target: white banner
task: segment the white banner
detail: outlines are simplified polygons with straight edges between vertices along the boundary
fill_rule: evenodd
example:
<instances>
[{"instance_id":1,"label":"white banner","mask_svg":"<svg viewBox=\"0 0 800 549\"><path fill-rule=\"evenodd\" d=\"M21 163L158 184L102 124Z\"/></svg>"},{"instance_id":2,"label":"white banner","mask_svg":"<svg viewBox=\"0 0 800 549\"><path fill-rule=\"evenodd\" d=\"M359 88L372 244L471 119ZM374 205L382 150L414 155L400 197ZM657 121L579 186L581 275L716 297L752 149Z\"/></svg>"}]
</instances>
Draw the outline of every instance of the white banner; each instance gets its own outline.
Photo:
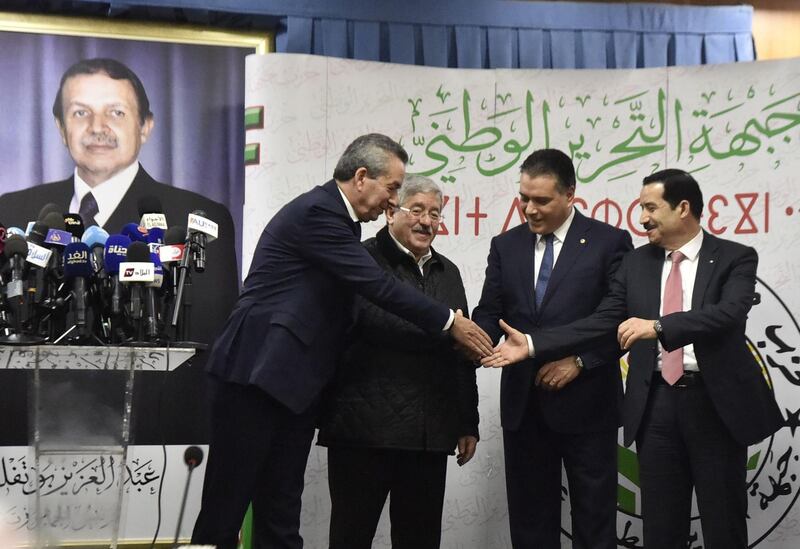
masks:
<instances>
[{"instance_id":1,"label":"white banner","mask_svg":"<svg viewBox=\"0 0 800 549\"><path fill-rule=\"evenodd\" d=\"M760 301L750 313L747 335L773 385L788 424L773 437L748 450L749 533L752 548L789 549L800 545L800 448L800 330L794 316L800 309L800 297L794 277L800 275L800 204L797 180L800 168L800 60L729 65L635 70L461 70L395 65L298 55L274 54L248 57L246 96L247 113L260 123L249 125L246 138L253 162L247 168L244 240L245 273L261 230L278 208L299 194L331 178L335 163L350 140L369 131L381 132L401 141L411 155L408 171L428 175L444 187L446 218L433 245L460 267L471 307L478 303L490 238L523 221L517 207L519 165L534 149L548 147L561 148L574 159L578 176L577 207L587 215L630 230L637 246L644 242L637 201L643 176L666 167L690 170L703 187L706 206L702 225L712 233L756 247L760 255L758 290ZM461 469L450 463L443 521L443 548L509 547L501 429L499 423L499 371L479 371L481 438L475 459ZM314 449L309 461L301 529L308 548L326 548L329 510L324 449ZM620 547L641 547L640 504L635 450L620 448L618 536ZM385 513L374 546L390 547ZM569 510L566 503L562 517L564 546L569 546ZM698 519L693 521L694 548L703 545ZM383 221L371 225L372 235Z\"/></svg>"},{"instance_id":2,"label":"white banner","mask_svg":"<svg viewBox=\"0 0 800 549\"><path fill-rule=\"evenodd\" d=\"M119 475L120 456L114 455L82 454L77 453L40 457L38 464L33 447L0 447L0 547L52 543L101 545L112 537L115 527L117 504L122 480L122 513L118 531L120 541L149 544L156 535L160 543L171 543L175 535L181 502L188 473L183 457L186 446L131 446L128 450L124 473ZM193 472L180 534L180 539L189 539L199 510L205 461ZM39 497L37 513L37 490Z\"/></svg>"}]
</instances>

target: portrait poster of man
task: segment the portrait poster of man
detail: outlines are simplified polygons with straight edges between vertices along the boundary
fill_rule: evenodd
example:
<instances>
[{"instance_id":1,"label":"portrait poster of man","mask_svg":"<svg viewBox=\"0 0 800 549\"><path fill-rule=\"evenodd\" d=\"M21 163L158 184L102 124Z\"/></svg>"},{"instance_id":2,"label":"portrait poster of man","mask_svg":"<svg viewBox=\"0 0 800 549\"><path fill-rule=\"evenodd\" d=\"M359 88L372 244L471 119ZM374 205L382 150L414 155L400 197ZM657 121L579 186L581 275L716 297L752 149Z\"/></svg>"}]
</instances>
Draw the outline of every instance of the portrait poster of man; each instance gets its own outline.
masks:
<instances>
[{"instance_id":1,"label":"portrait poster of man","mask_svg":"<svg viewBox=\"0 0 800 549\"><path fill-rule=\"evenodd\" d=\"M253 48L12 32L0 32L0 50L11 54L0 56L0 115L5 122L0 128L0 224L24 228L46 203L55 203L63 213L75 212L81 183L96 188L125 170L133 180L122 197L102 198L98 224L110 234L120 233L123 224L140 221L137 203L145 196L159 199L169 226L186 226L188 213L199 210L219 226L219 238L207 246L206 272L193 274L190 340L210 344L238 294L239 272L238 264L244 173L244 60ZM170 373L144 372L135 375L132 444L178 444L207 442L204 358L201 352L194 360ZM20 446L28 444L26 372L0 371L4 395L0 402L0 415L19 419L2 423L0 445ZM101 128L80 127L76 121L94 109L102 109L104 117L128 116L124 123ZM89 174L99 166L91 148L106 148L99 176ZM90 61L97 59L109 60L106 65ZM69 107L71 118L63 118ZM65 74L72 67L77 73Z\"/></svg>"}]
</instances>

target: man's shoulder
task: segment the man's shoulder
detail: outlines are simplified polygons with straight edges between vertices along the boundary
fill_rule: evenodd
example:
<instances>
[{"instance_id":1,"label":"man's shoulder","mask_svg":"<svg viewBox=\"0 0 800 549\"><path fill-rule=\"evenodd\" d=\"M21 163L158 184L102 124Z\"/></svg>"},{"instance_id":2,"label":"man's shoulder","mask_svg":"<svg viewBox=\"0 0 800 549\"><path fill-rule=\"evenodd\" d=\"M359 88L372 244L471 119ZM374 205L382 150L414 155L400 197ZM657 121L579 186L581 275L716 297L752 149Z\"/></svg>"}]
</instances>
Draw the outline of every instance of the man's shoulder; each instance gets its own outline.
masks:
<instances>
[{"instance_id":1,"label":"man's shoulder","mask_svg":"<svg viewBox=\"0 0 800 549\"><path fill-rule=\"evenodd\" d=\"M159 198L166 213L178 210L189 212L200 210L204 212L209 218L218 223L232 223L231 213L226 206L194 191L177 187L149 178L142 183L142 190Z\"/></svg>"},{"instance_id":2,"label":"man's shoulder","mask_svg":"<svg viewBox=\"0 0 800 549\"><path fill-rule=\"evenodd\" d=\"M590 226L590 229L593 233L606 234L619 237L628 231L614 226L608 223L586 216L582 216Z\"/></svg>"},{"instance_id":3,"label":"man's shoulder","mask_svg":"<svg viewBox=\"0 0 800 549\"><path fill-rule=\"evenodd\" d=\"M492 239L496 244L502 244L516 241L523 238L530 238L533 233L531 232L527 223L523 223L504 232L494 236Z\"/></svg>"},{"instance_id":4,"label":"man's shoulder","mask_svg":"<svg viewBox=\"0 0 800 549\"><path fill-rule=\"evenodd\" d=\"M18 190L0 194L0 198L4 200L27 200L34 196L38 197L40 196L45 199L52 193L65 190L72 191L72 179L68 178L63 180L45 183Z\"/></svg>"},{"instance_id":5,"label":"man's shoulder","mask_svg":"<svg viewBox=\"0 0 800 549\"><path fill-rule=\"evenodd\" d=\"M66 211L73 193L72 178L60 181L42 184L8 193L0 194L0 222L8 226L19 226L23 228L28 221L35 220L42 207L49 202L55 203Z\"/></svg>"},{"instance_id":6,"label":"man's shoulder","mask_svg":"<svg viewBox=\"0 0 800 549\"><path fill-rule=\"evenodd\" d=\"M704 232L703 238L704 240L703 247L709 246L710 247L718 247L724 251L738 254L755 252L754 248L745 244L731 240L718 237L707 232Z\"/></svg>"},{"instance_id":7,"label":"man's shoulder","mask_svg":"<svg viewBox=\"0 0 800 549\"><path fill-rule=\"evenodd\" d=\"M460 274L460 271L458 267L454 262L444 255L435 250L435 256L442 264L446 272L447 271L453 271Z\"/></svg>"}]
</instances>

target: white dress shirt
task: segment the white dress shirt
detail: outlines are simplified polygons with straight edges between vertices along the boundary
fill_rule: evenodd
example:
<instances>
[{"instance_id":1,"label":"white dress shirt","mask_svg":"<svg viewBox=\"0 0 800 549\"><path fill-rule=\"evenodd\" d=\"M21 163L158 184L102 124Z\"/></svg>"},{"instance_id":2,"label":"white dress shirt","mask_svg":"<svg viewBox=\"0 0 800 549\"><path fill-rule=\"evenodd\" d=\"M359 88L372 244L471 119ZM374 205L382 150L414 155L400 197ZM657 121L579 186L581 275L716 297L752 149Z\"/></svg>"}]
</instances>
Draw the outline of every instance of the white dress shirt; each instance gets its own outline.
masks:
<instances>
[{"instance_id":1,"label":"white dress shirt","mask_svg":"<svg viewBox=\"0 0 800 549\"><path fill-rule=\"evenodd\" d=\"M90 187L79 175L76 167L74 174L74 193L70 203L69 212L79 212L81 200L90 191L98 204L98 213L93 217L101 228L111 216L132 184L139 170L140 164L136 161L109 179L94 187ZM118 232L122 227L110 227L109 233Z\"/></svg>"},{"instance_id":2,"label":"white dress shirt","mask_svg":"<svg viewBox=\"0 0 800 549\"><path fill-rule=\"evenodd\" d=\"M415 255L409 250L392 234L391 230L389 230L388 233L391 238L402 253L411 257L417 266L420 272L420 274L424 275L424 266L432 257L432 252L430 248L428 248L428 251L417 260Z\"/></svg>"},{"instance_id":3,"label":"white dress shirt","mask_svg":"<svg viewBox=\"0 0 800 549\"><path fill-rule=\"evenodd\" d=\"M554 269L564 242L574 217L575 211L573 206L565 222L553 232L554 237L553 242L553 269ZM538 276L546 246L546 242L543 235L537 233L534 254L534 287L538 280ZM529 334L525 334L528 346L528 353L530 357L534 356L535 352L531 336Z\"/></svg>"},{"instance_id":4,"label":"white dress shirt","mask_svg":"<svg viewBox=\"0 0 800 549\"><path fill-rule=\"evenodd\" d=\"M687 311L691 310L694 287L699 259L699 254L703 240L703 231L699 230L695 237L678 249L685 257L679 265L682 287L682 310ZM661 303L659 313L663 316L663 297L668 276L672 266L672 262L669 251L665 249L664 262L662 269L660 289ZM699 371L693 344L687 344L683 349L683 359L684 371ZM664 350L659 341L658 346L657 369L662 370L661 352Z\"/></svg>"}]
</instances>

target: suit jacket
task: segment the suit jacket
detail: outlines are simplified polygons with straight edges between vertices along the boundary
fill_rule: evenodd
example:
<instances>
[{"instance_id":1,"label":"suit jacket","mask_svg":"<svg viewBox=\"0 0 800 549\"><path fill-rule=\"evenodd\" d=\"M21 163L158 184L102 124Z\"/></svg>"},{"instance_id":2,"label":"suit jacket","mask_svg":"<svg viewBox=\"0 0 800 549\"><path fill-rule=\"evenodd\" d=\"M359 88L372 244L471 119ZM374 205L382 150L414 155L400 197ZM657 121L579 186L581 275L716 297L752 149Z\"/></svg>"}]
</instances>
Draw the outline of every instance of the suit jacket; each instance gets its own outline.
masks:
<instances>
[{"instance_id":1,"label":"suit jacket","mask_svg":"<svg viewBox=\"0 0 800 549\"><path fill-rule=\"evenodd\" d=\"M141 197L154 196L160 200L169 225L186 225L189 212L199 209L219 225L219 238L207 245L207 266L205 272L192 275L191 338L207 344L212 341L232 307L238 293L238 282L234 226L231 215L226 207L196 193L157 182L141 166L127 192L103 227L111 234L118 233L125 224L139 221L138 204ZM157 373L138 373L134 396L134 442L141 444L159 444L165 441L176 444L206 442L208 435L208 423L204 409L205 377L202 372L205 359L202 355L190 364L180 367L164 379ZM57 204L67 213L74 190L73 177L64 180L41 185L0 196L0 220L7 226L25 227L28 221L35 220L42 206L50 202ZM24 372L3 372L17 381L7 380L20 390L3 390L9 397L0 399L0 413L6 412L5 417L25 418L26 414ZM27 429L23 420L0 430L0 444L27 444Z\"/></svg>"},{"instance_id":2,"label":"suit jacket","mask_svg":"<svg viewBox=\"0 0 800 549\"><path fill-rule=\"evenodd\" d=\"M473 313L473 319L497 342L503 333L497 322L501 318L514 327L528 334L545 327L559 326L591 314L607 292L610 281L624 254L632 248L631 238L627 232L586 217L576 210L574 217L554 267L541 307L537 310L534 294L534 255L536 236L525 223L492 239L484 285L479 305ZM614 338L608 337L591 348L584 349L580 355L586 367L575 380L559 391L532 390L537 370L545 363L537 357L503 369L501 380L501 420L504 429L517 430L527 406L534 405L547 425L557 431L575 433L614 429L619 426L619 402L623 396L618 361L620 354Z\"/></svg>"},{"instance_id":3,"label":"suit jacket","mask_svg":"<svg viewBox=\"0 0 800 549\"><path fill-rule=\"evenodd\" d=\"M663 330L661 341L664 348L671 351L691 343L694 347L699 369L713 405L734 438L742 444L753 444L775 432L783 423L777 404L753 355L748 348L745 333L747 314L753 303L758 256L754 249L704 233L693 293L691 310L661 316ZM630 317L659 319L661 273L665 258L663 248L648 244L627 255L614 279L610 292L593 316L557 330L543 331L532 335L537 355L552 357L568 352L569 346L590 344L593 339L615 331L620 322ZM657 340L639 340L631 347L624 405L625 443L633 443L640 429L657 360Z\"/></svg>"},{"instance_id":4,"label":"suit jacket","mask_svg":"<svg viewBox=\"0 0 800 549\"><path fill-rule=\"evenodd\" d=\"M384 271L360 243L360 225L351 220L335 181L331 180L294 199L282 208L265 227L256 248L250 270L239 299L212 351L208 370L223 381L257 386L296 413L300 413L314 403L323 387L331 378L346 333L353 320L354 294L358 293L385 309L407 319L433 335L441 332L451 313L446 306L428 298Z\"/></svg>"}]
</instances>

